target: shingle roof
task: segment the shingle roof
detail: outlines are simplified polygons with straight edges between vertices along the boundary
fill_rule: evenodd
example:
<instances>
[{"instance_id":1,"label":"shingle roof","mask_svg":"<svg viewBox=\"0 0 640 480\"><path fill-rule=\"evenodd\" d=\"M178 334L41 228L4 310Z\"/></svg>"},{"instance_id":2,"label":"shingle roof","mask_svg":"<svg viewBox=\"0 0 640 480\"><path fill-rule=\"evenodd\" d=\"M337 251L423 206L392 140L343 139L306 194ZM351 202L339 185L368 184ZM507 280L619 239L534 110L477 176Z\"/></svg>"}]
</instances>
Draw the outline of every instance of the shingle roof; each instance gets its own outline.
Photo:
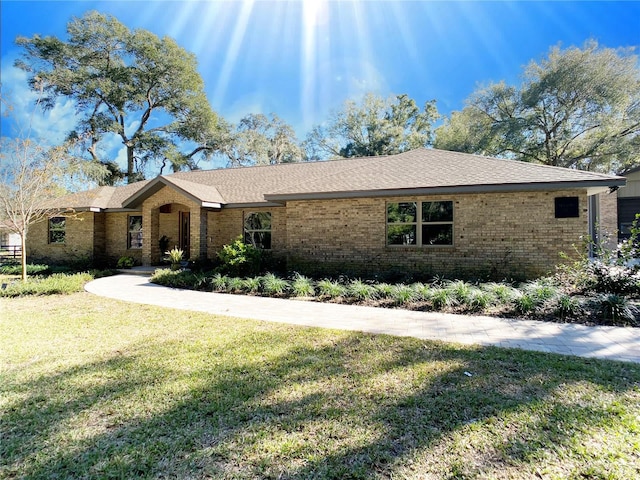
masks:
<instances>
[{"instance_id":1,"label":"shingle roof","mask_svg":"<svg viewBox=\"0 0 640 480\"><path fill-rule=\"evenodd\" d=\"M172 186L195 199L205 203L214 203L229 206L280 202L297 198L330 198L364 196L378 196L416 193L510 191L538 189L603 187L624 185L625 178L602 174L454 152L422 148L396 155L347 159L319 162L309 162L176 173L121 187L104 187L64 197L65 207L115 209L134 207L145 198L164 185Z\"/></svg>"},{"instance_id":2,"label":"shingle roof","mask_svg":"<svg viewBox=\"0 0 640 480\"><path fill-rule=\"evenodd\" d=\"M569 188L573 186L619 185L624 184L624 178L597 173L495 158L448 151L422 148L397 155L355 159L343 165L331 174L318 179L312 179L296 185L289 185L272 192L267 192L266 198L274 200L285 200L289 198L321 196L352 196L368 194L383 195L413 190L425 192L434 191L477 191L526 190L540 188Z\"/></svg>"}]
</instances>

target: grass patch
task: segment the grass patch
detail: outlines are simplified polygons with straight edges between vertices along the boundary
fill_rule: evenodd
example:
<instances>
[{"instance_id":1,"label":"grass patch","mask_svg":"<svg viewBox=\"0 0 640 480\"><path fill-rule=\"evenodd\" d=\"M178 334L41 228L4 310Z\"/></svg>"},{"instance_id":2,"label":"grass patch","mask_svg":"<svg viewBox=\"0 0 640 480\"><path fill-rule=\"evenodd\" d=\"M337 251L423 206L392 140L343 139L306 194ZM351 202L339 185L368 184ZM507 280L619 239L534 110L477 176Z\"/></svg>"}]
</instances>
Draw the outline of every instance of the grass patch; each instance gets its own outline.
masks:
<instances>
[{"instance_id":1,"label":"grass patch","mask_svg":"<svg viewBox=\"0 0 640 480\"><path fill-rule=\"evenodd\" d=\"M2 299L0 321L0 384L2 403L0 427L0 478L203 478L232 479L277 478L494 478L503 479L556 478L637 478L640 472L640 365L505 349L462 346L397 337L296 327L124 303L80 293L67 296Z\"/></svg>"}]
</instances>

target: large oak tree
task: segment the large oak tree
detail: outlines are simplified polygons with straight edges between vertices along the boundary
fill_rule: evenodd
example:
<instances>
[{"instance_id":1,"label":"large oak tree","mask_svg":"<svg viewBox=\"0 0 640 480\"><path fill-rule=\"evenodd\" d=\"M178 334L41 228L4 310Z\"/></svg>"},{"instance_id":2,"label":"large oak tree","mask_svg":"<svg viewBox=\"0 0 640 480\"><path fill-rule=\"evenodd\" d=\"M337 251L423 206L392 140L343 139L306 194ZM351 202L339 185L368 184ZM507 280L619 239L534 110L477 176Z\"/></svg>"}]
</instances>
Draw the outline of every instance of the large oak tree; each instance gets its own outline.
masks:
<instances>
[{"instance_id":1,"label":"large oak tree","mask_svg":"<svg viewBox=\"0 0 640 480\"><path fill-rule=\"evenodd\" d=\"M241 119L237 125L225 125L221 130L220 152L228 161L228 165L232 167L238 166L265 165L297 162L303 160L304 153L298 142L294 129L275 114L271 114L270 118L263 114L249 114Z\"/></svg>"},{"instance_id":2,"label":"large oak tree","mask_svg":"<svg viewBox=\"0 0 640 480\"><path fill-rule=\"evenodd\" d=\"M119 136L127 151L127 176L129 183L142 178L145 168L154 162L170 166L175 170L195 167L200 157L213 152L217 118L206 98L203 81L197 70L196 58L167 37L160 38L146 30L130 30L113 17L96 12L90 12L79 18L73 18L67 25L68 41L48 36L18 37L16 43L24 48L22 58L15 62L17 66L28 72L31 88L44 91L43 106L50 109L61 96L73 100L80 119L73 135L89 139L88 151L95 162L109 164L111 159L103 158L99 144L109 132Z\"/></svg>"},{"instance_id":3,"label":"large oak tree","mask_svg":"<svg viewBox=\"0 0 640 480\"><path fill-rule=\"evenodd\" d=\"M386 99L370 93L366 95L360 104L351 100L346 102L341 110L333 113L327 123L314 127L304 143L310 158L354 157L386 155L399 153L416 148L428 146L433 142L433 124L439 116L434 101L426 102L422 111L413 100L405 94L390 97Z\"/></svg>"},{"instance_id":4,"label":"large oak tree","mask_svg":"<svg viewBox=\"0 0 640 480\"><path fill-rule=\"evenodd\" d=\"M525 68L522 85L512 86L502 82L479 89L471 95L462 111L454 112L445 124L437 129L435 147L444 149L512 158L549 165L597 171L623 173L640 164L640 71L637 57L631 50L604 48L591 40L582 47L552 48L547 57L538 62L533 61Z\"/></svg>"}]
</instances>

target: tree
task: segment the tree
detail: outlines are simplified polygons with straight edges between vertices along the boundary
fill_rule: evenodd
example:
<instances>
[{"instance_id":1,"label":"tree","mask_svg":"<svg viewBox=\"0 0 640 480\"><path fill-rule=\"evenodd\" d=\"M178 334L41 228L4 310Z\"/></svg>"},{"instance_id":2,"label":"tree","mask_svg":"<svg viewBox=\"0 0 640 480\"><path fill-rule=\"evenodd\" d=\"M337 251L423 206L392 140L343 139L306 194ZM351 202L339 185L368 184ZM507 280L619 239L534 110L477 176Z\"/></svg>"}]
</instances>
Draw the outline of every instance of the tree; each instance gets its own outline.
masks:
<instances>
[{"instance_id":1,"label":"tree","mask_svg":"<svg viewBox=\"0 0 640 480\"><path fill-rule=\"evenodd\" d=\"M539 62L533 61L525 68L522 84L518 87L508 85L503 82L479 89L471 95L462 111L454 112L445 124L437 129L435 147L443 149L499 156L549 165L597 171L622 173L640 163L640 71L637 57L628 49L601 48L595 41L589 41L582 48L572 47L563 50L558 47L552 48L547 57Z\"/></svg>"},{"instance_id":2,"label":"tree","mask_svg":"<svg viewBox=\"0 0 640 480\"><path fill-rule=\"evenodd\" d=\"M171 166L175 170L196 167L198 159L213 153L217 119L207 100L195 57L177 45L173 39L167 37L161 38L145 30L131 31L112 16L90 12L79 18L73 18L67 25L68 41L36 35L31 38L18 37L16 43L24 49L23 56L15 65L29 73L30 87L44 90L43 106L51 109L60 96L74 101L79 118L77 128L70 136L90 138L87 150L94 162L109 164L101 155L99 144L109 132L119 136L127 151L127 176L129 183L142 178L144 169L152 161Z\"/></svg>"},{"instance_id":3,"label":"tree","mask_svg":"<svg viewBox=\"0 0 640 480\"><path fill-rule=\"evenodd\" d=\"M364 98L361 104L351 101L345 102L343 109L332 114L328 124L315 126L304 144L310 158L371 156L395 154L416 148L430 145L433 140L433 124L439 117L434 100L426 102L422 112L414 101L405 94L390 97L386 99L369 93Z\"/></svg>"},{"instance_id":4,"label":"tree","mask_svg":"<svg viewBox=\"0 0 640 480\"><path fill-rule=\"evenodd\" d=\"M303 159L304 153L298 142L294 129L274 114L269 118L262 114L249 114L241 120L237 126L227 126L225 135L220 140L220 151L228 160L230 166L264 165L296 162Z\"/></svg>"},{"instance_id":5,"label":"tree","mask_svg":"<svg viewBox=\"0 0 640 480\"><path fill-rule=\"evenodd\" d=\"M29 138L14 138L2 137L2 143L0 169L0 219L9 229L20 237L22 250L21 259L23 282L27 280L26 242L30 225L56 215L72 212L63 212L58 208L49 206L49 201L67 192L67 188L74 179L86 186L88 179L104 173L102 169L87 171L87 167L93 167L85 161L72 154L73 144L67 143L61 146L48 147Z\"/></svg>"}]
</instances>

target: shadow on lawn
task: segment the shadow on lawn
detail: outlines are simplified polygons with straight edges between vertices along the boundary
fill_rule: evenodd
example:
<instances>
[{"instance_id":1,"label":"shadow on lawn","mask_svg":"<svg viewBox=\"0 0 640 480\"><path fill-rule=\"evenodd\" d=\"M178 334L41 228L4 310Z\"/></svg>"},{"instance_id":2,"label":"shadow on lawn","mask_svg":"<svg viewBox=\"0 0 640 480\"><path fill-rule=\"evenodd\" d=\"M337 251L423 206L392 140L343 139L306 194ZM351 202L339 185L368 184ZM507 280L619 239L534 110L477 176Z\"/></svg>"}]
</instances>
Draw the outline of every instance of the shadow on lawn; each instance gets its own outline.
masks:
<instances>
[{"instance_id":1,"label":"shadow on lawn","mask_svg":"<svg viewBox=\"0 0 640 480\"><path fill-rule=\"evenodd\" d=\"M1 473L10 478L113 478L158 477L197 478L363 478L391 476L394 466L421 449L436 445L447 434L504 413L533 408L544 417L536 424L528 425L527 440L521 436L500 439L504 457L500 462L533 462L538 450L570 444L580 429L563 428L577 422L584 426L601 426L614 414L608 409L578 404L567 405L548 399L564 385L588 383L608 392L624 392L638 387L640 366L492 348L456 348L417 340L354 334L336 334L331 342L314 346L311 334L303 342L293 342L283 355L273 356L265 349L254 363L241 355L244 347L291 343L286 332L259 332L237 342L205 349L209 361L200 363L197 371L185 371L170 362L149 365L148 359L160 345L139 345L133 353L78 367L18 386L26 394L18 403L8 405L2 414ZM60 438L78 416L87 433L77 438ZM192 347L175 342L176 353ZM136 397L135 411L129 411L131 398Z\"/></svg>"}]
</instances>

